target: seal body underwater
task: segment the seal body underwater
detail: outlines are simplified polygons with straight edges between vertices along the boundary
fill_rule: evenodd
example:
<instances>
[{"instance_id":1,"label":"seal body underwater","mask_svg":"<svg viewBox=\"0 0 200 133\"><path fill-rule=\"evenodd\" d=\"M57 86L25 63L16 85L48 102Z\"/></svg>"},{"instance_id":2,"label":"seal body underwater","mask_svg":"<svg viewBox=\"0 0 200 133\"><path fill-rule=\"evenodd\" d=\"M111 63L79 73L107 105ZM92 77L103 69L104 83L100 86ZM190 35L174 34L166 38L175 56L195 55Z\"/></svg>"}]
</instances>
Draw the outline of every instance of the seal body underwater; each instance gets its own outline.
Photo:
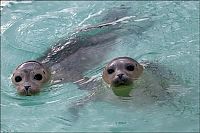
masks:
<instances>
[{"instance_id":1,"label":"seal body underwater","mask_svg":"<svg viewBox=\"0 0 200 133\"><path fill-rule=\"evenodd\" d=\"M133 106L137 107L146 106L159 103L167 103L168 99L173 104L172 99L173 101L173 92L168 91L169 86L174 84L178 84L176 81L176 76L168 69L160 64L155 62L143 61L139 62L129 57L117 57L108 62L105 66L102 72L102 76L92 82L87 83L87 87L93 88L93 91L91 91L90 95L75 102L72 105L69 109L69 112L73 114L73 116L79 117L79 110L84 107L84 105L91 101L96 102L100 101L101 102L103 101L107 103L115 104L125 106L127 107L126 104L133 103Z\"/></svg>"},{"instance_id":2,"label":"seal body underwater","mask_svg":"<svg viewBox=\"0 0 200 133\"><path fill-rule=\"evenodd\" d=\"M173 96L176 92L169 90L174 89L173 86L181 85L175 73L170 70L164 66L156 62L142 61L140 63L133 59L129 57L117 57L107 63L103 70L102 74L102 78L98 78L92 82L87 83L87 87L93 88L93 91L91 91L90 95L78 101L76 101L70 109L72 113L76 111L81 107L90 101L104 101L109 102L116 103L116 101L120 102L124 100L128 100L132 101L136 105L148 105L161 102L160 103L164 102L168 100L173 100Z\"/></svg>"},{"instance_id":3,"label":"seal body underwater","mask_svg":"<svg viewBox=\"0 0 200 133\"><path fill-rule=\"evenodd\" d=\"M41 88L45 83L50 82L53 84L69 82L75 82L79 80L84 80L83 76L83 72L89 70L101 62L104 58L106 54L110 52L110 49L114 43L115 39L122 35L131 34L130 29L126 30L123 29L123 24L121 27L121 23L122 18L128 19L130 18L126 18L129 8L126 9L124 5L115 9L115 15L113 15L113 9L111 15L109 13L103 18L103 22L94 26L87 27L80 30L71 36L67 38L61 40L54 46L50 49L45 52L43 56L39 58L34 61L30 61L22 63L13 73L12 79L13 83L17 88L18 92L23 95L30 95L39 92ZM40 79L42 75L42 82L37 81L36 80L37 84L33 84L33 82L29 82L35 75L31 73L40 74ZM39 68L33 67L26 67L31 65L38 66L39 63L40 69L44 69L46 71L44 76L43 74L34 72ZM29 69L26 76L26 80L17 80L18 77L23 79L22 74L25 69ZM46 80L43 76L49 77ZM27 90L26 88L25 86L29 86ZM34 91L30 90L34 87ZM135 30L131 31L135 33ZM32 77L27 78L31 75Z\"/></svg>"},{"instance_id":4,"label":"seal body underwater","mask_svg":"<svg viewBox=\"0 0 200 133\"><path fill-rule=\"evenodd\" d=\"M106 88L112 90L113 94L117 96L118 97L129 97L133 98L136 103L152 103L156 101L164 101L169 98L172 98L173 93L169 94L170 90L168 90L171 86L175 85L179 85L181 84L177 81L178 77L171 71L164 66L155 62L141 61L143 62L139 63L135 60L129 57L118 57L109 62L106 66L103 71L103 75L102 76L104 81L108 87Z\"/></svg>"}]
</instances>

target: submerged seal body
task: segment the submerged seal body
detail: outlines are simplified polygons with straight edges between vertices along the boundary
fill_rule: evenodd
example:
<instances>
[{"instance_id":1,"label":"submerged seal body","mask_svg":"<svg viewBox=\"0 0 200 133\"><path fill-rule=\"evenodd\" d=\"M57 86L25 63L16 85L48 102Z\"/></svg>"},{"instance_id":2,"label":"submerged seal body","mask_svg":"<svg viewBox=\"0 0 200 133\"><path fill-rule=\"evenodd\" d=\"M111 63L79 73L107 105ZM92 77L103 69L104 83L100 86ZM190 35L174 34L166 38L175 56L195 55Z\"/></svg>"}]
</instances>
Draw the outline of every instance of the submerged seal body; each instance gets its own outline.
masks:
<instances>
[{"instance_id":1,"label":"submerged seal body","mask_svg":"<svg viewBox=\"0 0 200 133\"><path fill-rule=\"evenodd\" d=\"M113 103L118 103L122 100L129 100L135 104L133 105L146 105L153 104L157 102L165 101L172 98L170 93L168 91L169 86L171 85L170 80L175 81L175 78L171 71L163 66L156 63L144 61L138 62L132 58L128 57L117 57L107 63L104 68L102 74L102 79L101 77L91 82L87 82L87 87L93 88L93 91L87 96L75 102L69 110L74 116L79 116L78 112L80 108L81 108L87 103L92 100L93 101L105 101Z\"/></svg>"},{"instance_id":2,"label":"submerged seal body","mask_svg":"<svg viewBox=\"0 0 200 133\"><path fill-rule=\"evenodd\" d=\"M103 76L103 81L108 85L116 96L127 97L132 97L136 99L141 102L142 101L154 101L155 99L159 100L163 100L167 98L169 96L169 92L168 90L171 86L180 84L177 80L179 78L171 71L165 67L160 64L151 62L144 61L140 63L139 63L135 60L129 57L118 57L109 62L105 68L104 67L102 78ZM144 100L147 99L149 100Z\"/></svg>"}]
</instances>

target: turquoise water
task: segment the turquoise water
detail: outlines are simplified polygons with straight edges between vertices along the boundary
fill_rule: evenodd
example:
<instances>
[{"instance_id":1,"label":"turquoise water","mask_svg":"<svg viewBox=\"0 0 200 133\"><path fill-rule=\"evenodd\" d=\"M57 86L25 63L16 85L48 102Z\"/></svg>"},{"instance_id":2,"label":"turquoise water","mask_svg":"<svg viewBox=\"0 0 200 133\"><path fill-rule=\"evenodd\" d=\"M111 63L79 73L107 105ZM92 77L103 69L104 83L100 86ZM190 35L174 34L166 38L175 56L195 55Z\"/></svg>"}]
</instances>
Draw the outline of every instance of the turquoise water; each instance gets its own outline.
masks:
<instances>
[{"instance_id":1,"label":"turquoise water","mask_svg":"<svg viewBox=\"0 0 200 133\"><path fill-rule=\"evenodd\" d=\"M44 131L60 132L81 131L109 131L113 132L126 131L155 131L199 131L199 6L199 2L172 2L168 1L164 2L105 2L101 1L95 2L72 2L52 2L18 2L12 3L4 7L1 13L1 131L35 132ZM131 7L130 11L132 16L150 17L154 23L141 34L132 34L118 38L115 42L117 44L114 50L106 55L106 61L118 56L129 56L141 60L148 60L152 61L156 60L165 65L177 74L180 78L184 87L175 91L179 92L174 97L173 104L168 103L160 104L139 105L131 101L124 101L108 99L96 102L92 101L87 103L84 107L80 109L78 119L73 116L68 110L72 102L82 98L89 93L84 90L79 90L75 84L69 83L52 86L45 88L43 92L36 96L28 97L19 96L11 83L10 77L16 66L24 61L33 60L41 56L43 52L55 44L60 39L67 36L72 33L78 28L83 27L88 24L93 25L99 23L101 17L111 8L119 7L122 3ZM92 70L84 73L92 76L98 75L102 72L97 68L102 68L103 61Z\"/></svg>"}]
</instances>

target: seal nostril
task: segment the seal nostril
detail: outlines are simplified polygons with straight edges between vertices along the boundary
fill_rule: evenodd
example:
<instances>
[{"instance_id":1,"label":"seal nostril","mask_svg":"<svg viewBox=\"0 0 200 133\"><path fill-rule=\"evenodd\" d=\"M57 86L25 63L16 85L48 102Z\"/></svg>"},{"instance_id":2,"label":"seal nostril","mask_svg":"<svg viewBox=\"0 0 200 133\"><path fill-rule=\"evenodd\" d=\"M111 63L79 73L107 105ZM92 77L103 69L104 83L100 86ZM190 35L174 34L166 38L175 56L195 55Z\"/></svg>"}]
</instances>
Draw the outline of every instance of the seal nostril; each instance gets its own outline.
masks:
<instances>
[{"instance_id":1,"label":"seal nostril","mask_svg":"<svg viewBox=\"0 0 200 133\"><path fill-rule=\"evenodd\" d=\"M121 79L124 74L118 74L117 76Z\"/></svg>"},{"instance_id":2,"label":"seal nostril","mask_svg":"<svg viewBox=\"0 0 200 133\"><path fill-rule=\"evenodd\" d=\"M24 86L25 90L28 91L28 89L32 86Z\"/></svg>"}]
</instances>

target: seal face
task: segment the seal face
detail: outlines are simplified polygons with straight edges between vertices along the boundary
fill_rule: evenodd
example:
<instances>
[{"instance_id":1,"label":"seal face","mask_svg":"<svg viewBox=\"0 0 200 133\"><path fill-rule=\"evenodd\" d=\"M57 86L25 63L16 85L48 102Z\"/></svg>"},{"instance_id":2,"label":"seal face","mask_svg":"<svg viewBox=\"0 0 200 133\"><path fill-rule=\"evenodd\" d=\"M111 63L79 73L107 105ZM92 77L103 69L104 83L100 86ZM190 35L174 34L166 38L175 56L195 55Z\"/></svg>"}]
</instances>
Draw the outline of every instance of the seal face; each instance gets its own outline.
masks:
<instances>
[{"instance_id":1,"label":"seal face","mask_svg":"<svg viewBox=\"0 0 200 133\"><path fill-rule=\"evenodd\" d=\"M29 62L25 62L17 67L15 71L13 72L12 79L13 84L15 85L18 92L22 95L31 95L35 94L39 92L41 87L44 83L48 82L49 78L50 78L50 74L46 67L42 64L36 61L27 61Z\"/></svg>"},{"instance_id":2,"label":"seal face","mask_svg":"<svg viewBox=\"0 0 200 133\"><path fill-rule=\"evenodd\" d=\"M134 80L137 80L139 78L143 71L143 66L138 63L138 62L133 59L129 57L119 57L114 59L110 62L108 64L105 68L103 72L103 78L105 82L113 87L129 86L133 84Z\"/></svg>"}]
</instances>

